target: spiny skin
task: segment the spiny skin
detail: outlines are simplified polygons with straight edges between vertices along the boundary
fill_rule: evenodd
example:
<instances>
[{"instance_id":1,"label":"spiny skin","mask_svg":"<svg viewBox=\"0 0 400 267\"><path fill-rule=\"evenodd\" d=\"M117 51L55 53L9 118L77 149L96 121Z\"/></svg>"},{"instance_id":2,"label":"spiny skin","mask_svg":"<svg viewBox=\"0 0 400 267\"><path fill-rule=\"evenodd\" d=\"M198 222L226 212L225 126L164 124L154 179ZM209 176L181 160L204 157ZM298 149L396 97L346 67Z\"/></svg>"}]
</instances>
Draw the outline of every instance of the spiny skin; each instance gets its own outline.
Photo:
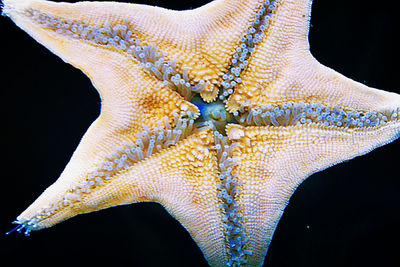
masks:
<instances>
[{"instance_id":1,"label":"spiny skin","mask_svg":"<svg viewBox=\"0 0 400 267\"><path fill-rule=\"evenodd\" d=\"M133 5L83 3L76 5L29 2L5 1L5 12L20 26L66 61L82 69L92 80L102 97L102 113L87 133L59 180L22 214L17 219L23 224L36 217L34 225L23 225L30 230L36 230L53 225L71 216L116 205L144 201L159 201L186 227L198 244L211 265L226 265L230 260L229 246L224 240L223 210L218 207L222 200L217 194L220 157L215 146L216 138L209 129L194 131L186 139L176 143L171 147L112 174L112 179L89 189L79 200L47 213L45 206L59 205L60 197L71 201L77 194L75 187L86 180L111 155L127 141L136 141L146 124L151 133L165 117L173 127L177 124L173 114L185 114L189 111L199 116L197 108L147 72L135 58L128 57L125 52L106 48L89 42L54 32L31 18L31 12L22 13L30 8L53 16L100 25L106 20L112 23L121 23L125 17L137 37L144 43L154 44L162 51L168 52L169 59L177 59L177 70L182 73L185 67L189 67L189 80L194 83L205 80L209 86L201 94L205 101L212 101L217 87L221 82L240 38L249 27L249 22L262 1L217 1L196 10L179 13ZM309 7L309 1L282 1L262 42L250 57L249 65L240 76L244 83L237 86L227 104L227 109L233 112L242 109L247 112L251 108L265 105L300 101L323 104L333 108L338 105L348 110L363 112L377 112L396 116L375 127L346 128L313 123L304 125L243 127L236 124L228 125L226 131L230 144L237 144L229 156L238 158L238 163L233 165L232 175L242 182L241 190L236 199L241 208L246 235L250 240L243 246L253 254L245 256L248 265L258 265L262 263L277 223L289 198L297 186L309 175L331 165L367 152L396 138L398 134L397 110L400 96L371 89L347 79L317 63L308 52L307 36Z\"/></svg>"}]
</instances>

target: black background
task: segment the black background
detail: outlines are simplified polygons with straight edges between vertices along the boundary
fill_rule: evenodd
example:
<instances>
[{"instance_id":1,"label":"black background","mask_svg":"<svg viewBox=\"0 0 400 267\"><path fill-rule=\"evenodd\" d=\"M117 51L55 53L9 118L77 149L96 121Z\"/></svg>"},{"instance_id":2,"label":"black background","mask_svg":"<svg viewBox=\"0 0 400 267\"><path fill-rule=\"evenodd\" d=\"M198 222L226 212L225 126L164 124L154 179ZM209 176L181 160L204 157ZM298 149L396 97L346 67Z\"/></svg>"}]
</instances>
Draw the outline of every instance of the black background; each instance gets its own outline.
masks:
<instances>
[{"instance_id":1,"label":"black background","mask_svg":"<svg viewBox=\"0 0 400 267\"><path fill-rule=\"evenodd\" d=\"M0 17L2 39L0 43L2 54L1 90L2 148L3 153L0 197L1 203L0 232L4 233L11 229L11 222L48 186L54 182L67 163L80 139L92 121L97 117L100 107L100 101L97 93L86 76L51 53L18 28L8 18ZM265 261L266 266L398 266L398 256L400 232L399 198L400 184L398 175L400 142L396 141L364 156L339 165L314 175L301 185L293 196L278 226ZM49 229L32 233L30 237L14 234L7 236L0 234L0 266L82 266L86 265L139 266L207 266L201 252L185 230L159 204L143 203L114 208L76 217ZM386 1L382 4L376 1L354 0L342 1L316 0L313 7L310 35L311 51L319 61L353 79L374 87L399 93L399 46L395 39L399 33L398 13L393 1ZM170 1L142 0L136 2L176 9L184 9L198 7L210 1L185 1L176 5Z\"/></svg>"}]
</instances>

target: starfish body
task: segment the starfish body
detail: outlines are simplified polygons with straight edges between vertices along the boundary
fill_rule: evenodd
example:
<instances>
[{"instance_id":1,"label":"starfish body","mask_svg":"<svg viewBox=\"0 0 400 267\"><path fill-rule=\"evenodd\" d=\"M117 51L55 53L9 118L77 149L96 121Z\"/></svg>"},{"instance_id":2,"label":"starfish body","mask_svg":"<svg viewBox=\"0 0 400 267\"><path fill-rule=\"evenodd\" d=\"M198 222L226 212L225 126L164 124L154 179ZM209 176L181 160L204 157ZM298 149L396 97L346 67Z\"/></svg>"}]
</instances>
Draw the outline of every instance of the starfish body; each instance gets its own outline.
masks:
<instances>
[{"instance_id":1,"label":"starfish body","mask_svg":"<svg viewBox=\"0 0 400 267\"><path fill-rule=\"evenodd\" d=\"M197 9L178 12L150 6L116 3L54 3L46 1L5 0L3 12L34 38L63 59L88 75L99 92L102 100L101 114L88 130L59 179L17 218L17 231L31 232L52 226L73 216L118 205L149 201L159 202L187 229L211 266L261 266L275 229L290 197L301 182L312 174L330 166L366 153L399 137L400 95L373 89L353 81L318 63L309 52L308 32L311 1L302 0L250 1L217 0Z\"/></svg>"}]
</instances>

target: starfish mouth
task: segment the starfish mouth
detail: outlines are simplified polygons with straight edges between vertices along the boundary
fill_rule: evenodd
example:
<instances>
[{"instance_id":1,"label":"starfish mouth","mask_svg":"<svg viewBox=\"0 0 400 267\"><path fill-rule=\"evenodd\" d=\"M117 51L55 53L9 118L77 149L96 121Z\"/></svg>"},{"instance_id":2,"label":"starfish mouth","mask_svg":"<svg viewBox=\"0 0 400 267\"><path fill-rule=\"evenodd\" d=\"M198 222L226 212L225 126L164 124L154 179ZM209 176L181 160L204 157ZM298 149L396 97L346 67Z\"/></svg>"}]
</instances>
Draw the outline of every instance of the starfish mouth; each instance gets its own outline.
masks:
<instances>
[{"instance_id":1,"label":"starfish mouth","mask_svg":"<svg viewBox=\"0 0 400 267\"><path fill-rule=\"evenodd\" d=\"M200 123L205 122L211 123L213 127L221 134L226 135L226 125L229 123L237 123L235 118L232 113L231 113L225 108L225 104L221 101L215 101L211 103L207 103L203 101L203 100L199 95L195 95L191 100L191 104L192 103L197 106L200 112L200 117L196 120Z\"/></svg>"}]
</instances>

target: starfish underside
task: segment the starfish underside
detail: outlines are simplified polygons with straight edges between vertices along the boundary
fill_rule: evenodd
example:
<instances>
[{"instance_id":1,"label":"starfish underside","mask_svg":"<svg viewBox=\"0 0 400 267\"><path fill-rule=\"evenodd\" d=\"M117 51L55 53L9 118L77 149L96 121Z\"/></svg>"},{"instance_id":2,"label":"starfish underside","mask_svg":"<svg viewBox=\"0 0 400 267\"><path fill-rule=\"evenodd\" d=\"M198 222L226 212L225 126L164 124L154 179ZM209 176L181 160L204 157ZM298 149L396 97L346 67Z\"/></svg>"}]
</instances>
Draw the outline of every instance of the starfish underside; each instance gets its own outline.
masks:
<instances>
[{"instance_id":1,"label":"starfish underside","mask_svg":"<svg viewBox=\"0 0 400 267\"><path fill-rule=\"evenodd\" d=\"M217 0L195 10L175 11L142 5L105 2L55 3L46 1L4 0L3 12L25 31L56 54L88 75L99 92L102 100L101 114L88 130L59 179L17 218L17 231L30 232L51 226L73 216L118 205L147 201L159 202L187 229L212 266L262 265L276 226L290 197L299 184L310 175L337 163L366 153L397 138L399 134L400 95L370 88L347 78L317 62L309 53L308 34L311 0Z\"/></svg>"}]
</instances>

